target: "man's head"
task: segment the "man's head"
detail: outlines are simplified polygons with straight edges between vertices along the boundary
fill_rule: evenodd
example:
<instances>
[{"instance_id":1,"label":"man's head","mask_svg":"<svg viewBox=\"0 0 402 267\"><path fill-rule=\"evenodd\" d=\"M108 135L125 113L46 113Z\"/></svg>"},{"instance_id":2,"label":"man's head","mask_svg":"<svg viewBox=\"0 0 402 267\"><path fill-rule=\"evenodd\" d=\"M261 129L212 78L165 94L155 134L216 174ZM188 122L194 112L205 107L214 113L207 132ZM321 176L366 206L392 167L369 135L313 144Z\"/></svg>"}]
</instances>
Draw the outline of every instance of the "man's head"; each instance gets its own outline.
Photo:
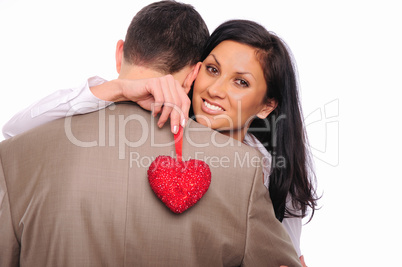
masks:
<instances>
[{"instance_id":1,"label":"man's head","mask_svg":"<svg viewBox=\"0 0 402 267\"><path fill-rule=\"evenodd\" d=\"M159 1L151 4L145 7L138 12L133 19L127 31L125 42L119 41L117 48L116 60L121 62L117 62L117 68L120 74L127 77L126 71L135 65L144 68L157 72L163 75L170 74L175 74L187 67L193 67L200 61L204 46L209 36L209 31L204 21L200 15L191 5L180 3L173 1ZM118 54L118 49L123 50Z\"/></svg>"}]
</instances>

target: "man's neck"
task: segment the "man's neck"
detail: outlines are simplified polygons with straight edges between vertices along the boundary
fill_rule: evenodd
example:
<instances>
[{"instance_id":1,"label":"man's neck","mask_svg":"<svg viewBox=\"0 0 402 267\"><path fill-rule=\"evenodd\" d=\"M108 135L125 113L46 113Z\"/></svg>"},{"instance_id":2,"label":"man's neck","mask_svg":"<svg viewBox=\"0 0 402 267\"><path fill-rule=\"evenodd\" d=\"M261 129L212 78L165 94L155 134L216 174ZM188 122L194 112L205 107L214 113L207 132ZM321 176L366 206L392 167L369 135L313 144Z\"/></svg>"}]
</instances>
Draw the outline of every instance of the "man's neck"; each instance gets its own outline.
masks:
<instances>
[{"instance_id":1,"label":"man's neck","mask_svg":"<svg viewBox=\"0 0 402 267\"><path fill-rule=\"evenodd\" d=\"M122 67L118 77L120 79L140 79L155 78L164 76L165 74L155 70L146 67L135 65L126 65Z\"/></svg>"}]
</instances>

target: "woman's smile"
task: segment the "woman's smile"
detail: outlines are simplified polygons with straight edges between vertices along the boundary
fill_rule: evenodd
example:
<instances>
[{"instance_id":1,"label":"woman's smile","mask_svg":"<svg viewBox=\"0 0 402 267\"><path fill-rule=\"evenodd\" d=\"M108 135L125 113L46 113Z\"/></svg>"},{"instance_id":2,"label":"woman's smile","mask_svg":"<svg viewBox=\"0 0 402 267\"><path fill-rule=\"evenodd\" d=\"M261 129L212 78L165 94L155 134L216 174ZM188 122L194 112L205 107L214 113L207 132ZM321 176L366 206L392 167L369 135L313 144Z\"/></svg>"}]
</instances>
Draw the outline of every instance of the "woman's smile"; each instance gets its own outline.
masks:
<instances>
[{"instance_id":1,"label":"woman's smile","mask_svg":"<svg viewBox=\"0 0 402 267\"><path fill-rule=\"evenodd\" d=\"M204 112L210 114L221 114L224 110L220 105L214 102L203 99L203 103L202 107L201 107Z\"/></svg>"}]
</instances>

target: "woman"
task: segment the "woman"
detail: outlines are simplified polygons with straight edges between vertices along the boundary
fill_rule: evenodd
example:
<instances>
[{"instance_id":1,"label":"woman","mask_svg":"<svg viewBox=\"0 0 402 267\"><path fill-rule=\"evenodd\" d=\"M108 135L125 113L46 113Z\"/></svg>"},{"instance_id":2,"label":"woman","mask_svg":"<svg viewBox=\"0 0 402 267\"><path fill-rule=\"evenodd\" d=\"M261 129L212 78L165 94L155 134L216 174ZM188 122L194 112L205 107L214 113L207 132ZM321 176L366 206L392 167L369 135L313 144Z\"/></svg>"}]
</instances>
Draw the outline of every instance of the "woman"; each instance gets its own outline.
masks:
<instances>
[{"instance_id":1,"label":"woman","mask_svg":"<svg viewBox=\"0 0 402 267\"><path fill-rule=\"evenodd\" d=\"M222 24L212 34L207 44L202 58L203 62L190 94L192 101L192 109L190 113L198 122L256 148L271 162L265 163L264 178L264 184L269 190L276 216L283 223L291 238L298 254L304 264L300 249L301 219L306 216L308 207L312 210L311 218L314 213L317 199L315 195L315 190L311 180L312 174L310 169L306 136L304 131L297 89L295 71L287 48L279 38L258 24L250 21L242 20L233 20ZM6 127L25 125L23 121L15 120ZM99 99L89 95L85 100L97 103ZM87 109L88 112L101 108L110 103ZM35 110L35 106L31 106L27 111ZM30 128L37 126L31 124Z\"/></svg>"},{"instance_id":2,"label":"woman","mask_svg":"<svg viewBox=\"0 0 402 267\"><path fill-rule=\"evenodd\" d=\"M295 71L287 47L279 38L254 22L241 20L233 20L222 24L212 33L203 55L203 64L199 72L192 91L192 111L197 121L256 148L269 159L271 155L271 164L265 169L264 178L264 183L269 190L277 219L282 221L292 239L298 253L302 258L299 246L301 219L306 216L309 207L313 216L317 203L317 199L311 179L313 175L310 166L309 155L306 146L307 140L304 128L298 95ZM240 109L237 104L242 104Z\"/></svg>"}]
</instances>

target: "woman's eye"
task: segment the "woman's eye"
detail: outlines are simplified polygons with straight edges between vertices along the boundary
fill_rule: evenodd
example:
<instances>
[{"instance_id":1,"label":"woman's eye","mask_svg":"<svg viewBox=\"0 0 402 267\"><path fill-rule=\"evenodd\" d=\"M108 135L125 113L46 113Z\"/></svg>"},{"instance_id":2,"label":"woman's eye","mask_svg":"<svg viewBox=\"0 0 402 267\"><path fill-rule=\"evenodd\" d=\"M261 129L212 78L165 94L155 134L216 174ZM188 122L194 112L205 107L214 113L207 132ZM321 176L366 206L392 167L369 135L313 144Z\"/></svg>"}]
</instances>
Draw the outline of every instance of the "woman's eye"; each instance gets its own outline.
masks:
<instances>
[{"instance_id":1,"label":"woman's eye","mask_svg":"<svg viewBox=\"0 0 402 267\"><path fill-rule=\"evenodd\" d=\"M210 66L206 66L207 71L212 74L217 74L218 73L218 69L214 68L216 67Z\"/></svg>"},{"instance_id":2,"label":"woman's eye","mask_svg":"<svg viewBox=\"0 0 402 267\"><path fill-rule=\"evenodd\" d=\"M248 87L249 85L249 84L246 80L240 79L238 79L235 81L239 86L244 87Z\"/></svg>"}]
</instances>

